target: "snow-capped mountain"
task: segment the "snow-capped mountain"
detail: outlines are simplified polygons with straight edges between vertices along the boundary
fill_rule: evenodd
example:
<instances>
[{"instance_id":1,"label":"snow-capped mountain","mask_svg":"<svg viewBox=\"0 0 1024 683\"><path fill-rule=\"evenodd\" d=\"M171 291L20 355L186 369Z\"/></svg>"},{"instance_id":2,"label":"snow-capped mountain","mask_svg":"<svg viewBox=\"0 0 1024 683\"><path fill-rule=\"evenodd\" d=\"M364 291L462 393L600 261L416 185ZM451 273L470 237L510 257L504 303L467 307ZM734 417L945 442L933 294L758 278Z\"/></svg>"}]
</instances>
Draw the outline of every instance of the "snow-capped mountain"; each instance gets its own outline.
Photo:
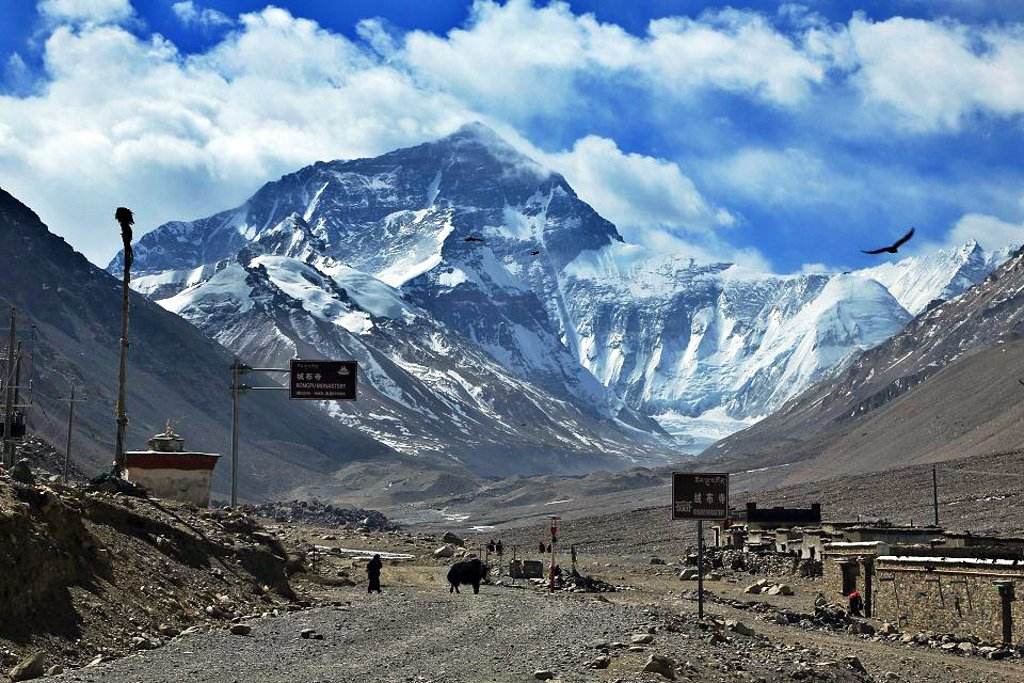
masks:
<instances>
[{"instance_id":1,"label":"snow-capped mountain","mask_svg":"<svg viewBox=\"0 0 1024 683\"><path fill-rule=\"evenodd\" d=\"M660 431L652 416L696 447L756 420L854 356L890 337L931 300L956 294L991 271L994 259L975 245L849 274L774 275L747 271L731 264L698 264L683 255L659 254L623 242L615 227L578 197L562 176L545 170L478 124L440 140L369 159L317 163L266 185L240 207L197 221L169 223L142 237L135 250L135 287L193 322L243 357L276 360L311 354L360 358L368 369L367 401L334 409L403 453L460 443L486 461L502 441L544 423L522 452L557 444L568 452L634 457ZM517 413L522 403L532 405L530 416ZM109 269L120 272L120 256Z\"/></svg>"}]
</instances>

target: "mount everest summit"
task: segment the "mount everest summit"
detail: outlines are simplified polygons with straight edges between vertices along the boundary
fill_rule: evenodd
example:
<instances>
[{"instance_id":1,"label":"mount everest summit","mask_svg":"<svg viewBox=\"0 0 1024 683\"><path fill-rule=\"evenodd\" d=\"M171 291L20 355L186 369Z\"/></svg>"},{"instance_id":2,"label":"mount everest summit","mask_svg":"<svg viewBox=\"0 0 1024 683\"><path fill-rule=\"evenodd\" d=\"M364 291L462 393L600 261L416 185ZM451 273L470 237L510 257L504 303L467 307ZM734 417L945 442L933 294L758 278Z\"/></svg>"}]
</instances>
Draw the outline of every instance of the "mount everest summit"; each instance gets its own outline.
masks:
<instances>
[{"instance_id":1,"label":"mount everest summit","mask_svg":"<svg viewBox=\"0 0 1024 683\"><path fill-rule=\"evenodd\" d=\"M696 451L766 415L861 352L888 339L935 300L954 297L989 274L1007 254L986 252L975 243L844 274L767 275L727 263L696 263L686 255L657 253L624 242L615 227L575 194L565 179L517 152L486 127L474 123L441 140L367 159L319 162L265 185L241 206L197 221L166 223L141 238L135 248L134 288L189 320L251 364L280 363L292 357L354 358L361 362L361 401L324 405L339 420L406 454L442 453L484 474L586 469L599 464L654 463L683 450ZM107 268L116 275L123 268L120 254Z\"/></svg>"}]
</instances>

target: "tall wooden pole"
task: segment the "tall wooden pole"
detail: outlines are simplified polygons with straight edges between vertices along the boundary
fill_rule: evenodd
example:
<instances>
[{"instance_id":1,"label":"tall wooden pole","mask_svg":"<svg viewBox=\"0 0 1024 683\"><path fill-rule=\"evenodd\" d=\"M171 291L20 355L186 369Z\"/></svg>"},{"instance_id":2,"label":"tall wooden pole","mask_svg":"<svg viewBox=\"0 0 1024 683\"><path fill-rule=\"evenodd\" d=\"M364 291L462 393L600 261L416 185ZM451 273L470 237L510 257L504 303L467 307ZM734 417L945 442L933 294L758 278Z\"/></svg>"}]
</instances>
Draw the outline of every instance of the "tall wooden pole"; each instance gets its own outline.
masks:
<instances>
[{"instance_id":1,"label":"tall wooden pole","mask_svg":"<svg viewBox=\"0 0 1024 683\"><path fill-rule=\"evenodd\" d=\"M115 211L115 219L120 224L123 246L122 316L118 384L118 395L116 407L116 422L117 426L113 473L119 477L123 474L125 462L124 452L125 448L125 436L128 419L126 412L126 364L128 348L130 273L133 257L131 245L133 218L132 213L128 208L120 207Z\"/></svg>"},{"instance_id":2,"label":"tall wooden pole","mask_svg":"<svg viewBox=\"0 0 1024 683\"><path fill-rule=\"evenodd\" d=\"M4 425L2 461L5 468L13 467L13 445L12 436L13 432L14 396L14 374L16 327L16 308L12 305L10 315L9 338L7 348L7 359L4 377Z\"/></svg>"},{"instance_id":3,"label":"tall wooden pole","mask_svg":"<svg viewBox=\"0 0 1024 683\"><path fill-rule=\"evenodd\" d=\"M65 456L63 466L63 481L66 485L69 479L70 459L74 415L75 395L75 386L72 382L70 389L69 408L67 434Z\"/></svg>"},{"instance_id":4,"label":"tall wooden pole","mask_svg":"<svg viewBox=\"0 0 1024 683\"><path fill-rule=\"evenodd\" d=\"M932 475L933 491L933 500L934 524L937 528L939 525L939 512L937 486L937 467L933 465Z\"/></svg>"}]
</instances>

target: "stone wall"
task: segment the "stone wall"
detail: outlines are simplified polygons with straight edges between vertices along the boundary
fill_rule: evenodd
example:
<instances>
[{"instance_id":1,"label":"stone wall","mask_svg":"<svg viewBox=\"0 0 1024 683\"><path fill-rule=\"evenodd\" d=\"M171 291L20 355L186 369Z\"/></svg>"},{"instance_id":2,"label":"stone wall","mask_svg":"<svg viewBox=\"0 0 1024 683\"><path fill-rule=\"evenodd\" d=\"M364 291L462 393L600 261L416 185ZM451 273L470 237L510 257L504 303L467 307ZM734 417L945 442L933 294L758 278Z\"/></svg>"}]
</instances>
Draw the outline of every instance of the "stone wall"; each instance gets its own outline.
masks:
<instances>
[{"instance_id":1,"label":"stone wall","mask_svg":"<svg viewBox=\"0 0 1024 683\"><path fill-rule=\"evenodd\" d=\"M1024 591L1024 566L958 558L878 558L875 567L874 594L874 617L897 624L904 631L927 631L973 637L994 643L1002 642L1002 601L994 581L1013 580L1017 600L1011 603L1014 643L1024 642L1024 609L1020 600Z\"/></svg>"}]
</instances>

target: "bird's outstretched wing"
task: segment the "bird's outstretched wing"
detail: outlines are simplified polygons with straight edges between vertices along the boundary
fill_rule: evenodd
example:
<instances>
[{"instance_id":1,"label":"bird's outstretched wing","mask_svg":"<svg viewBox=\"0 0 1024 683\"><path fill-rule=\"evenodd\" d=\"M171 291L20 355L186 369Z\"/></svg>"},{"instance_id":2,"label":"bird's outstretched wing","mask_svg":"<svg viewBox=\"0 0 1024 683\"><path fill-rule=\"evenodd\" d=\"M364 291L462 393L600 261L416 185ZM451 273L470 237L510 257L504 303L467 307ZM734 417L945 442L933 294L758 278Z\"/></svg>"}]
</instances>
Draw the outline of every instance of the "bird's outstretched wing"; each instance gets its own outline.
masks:
<instances>
[{"instance_id":1,"label":"bird's outstretched wing","mask_svg":"<svg viewBox=\"0 0 1024 683\"><path fill-rule=\"evenodd\" d=\"M911 227L909 231L902 237L894 243L893 247L896 248L900 247L911 239L915 233L915 228Z\"/></svg>"},{"instance_id":2,"label":"bird's outstretched wing","mask_svg":"<svg viewBox=\"0 0 1024 683\"><path fill-rule=\"evenodd\" d=\"M885 248L879 248L881 249L869 250L860 250L866 254L876 255L887 252L887 249Z\"/></svg>"}]
</instances>

